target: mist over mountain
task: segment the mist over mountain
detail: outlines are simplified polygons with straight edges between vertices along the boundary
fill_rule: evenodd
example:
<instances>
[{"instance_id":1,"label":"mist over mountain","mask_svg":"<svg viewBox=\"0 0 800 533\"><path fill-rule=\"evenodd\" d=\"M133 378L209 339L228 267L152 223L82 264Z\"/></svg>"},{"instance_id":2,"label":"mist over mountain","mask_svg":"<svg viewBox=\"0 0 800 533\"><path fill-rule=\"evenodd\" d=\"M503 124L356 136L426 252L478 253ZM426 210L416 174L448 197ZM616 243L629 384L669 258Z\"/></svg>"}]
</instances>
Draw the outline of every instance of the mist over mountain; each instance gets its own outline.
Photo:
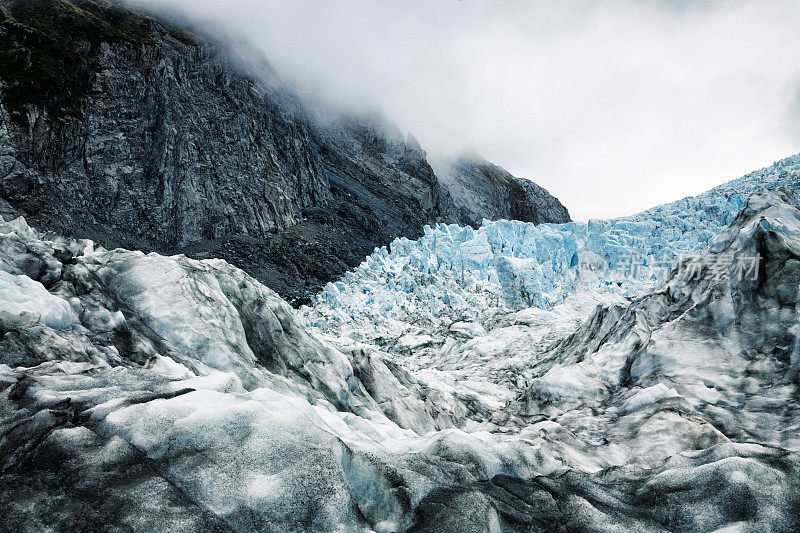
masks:
<instances>
[{"instance_id":1,"label":"mist over mountain","mask_svg":"<svg viewBox=\"0 0 800 533\"><path fill-rule=\"evenodd\" d=\"M511 0L411 0L399 3L348 1L318 3L313 0L281 1L145 0L136 3L151 9L179 11L188 19L209 28L230 28L268 55L277 69L309 95L351 107L380 109L404 130L411 131L431 155L452 157L470 148L516 175L532 179L563 201L577 221L627 215L704 190L800 150L798 131L800 70L794 58L799 47L797 3L789 0L710 2L611 0L594 1L522 2Z\"/></svg>"},{"instance_id":2,"label":"mist over mountain","mask_svg":"<svg viewBox=\"0 0 800 533\"><path fill-rule=\"evenodd\" d=\"M229 259L295 302L306 301L324 285L360 263L369 252L399 236L418 237L424 225L439 222L474 222L512 216L501 204L490 202L467 220L453 205L417 141L374 112L357 114L321 104L311 108L286 85L264 57L234 40L222 40L158 20L113 3L53 1L20 2L4 1L4 97L0 102L4 119L0 139L4 148L0 197L39 227L93 239L107 247L124 247ZM527 207L516 216L534 222L562 222L570 219L564 210L551 217L545 208L538 217L531 205L561 205L544 190L519 189L515 197ZM507 179L488 179L470 194L497 198Z\"/></svg>"}]
</instances>

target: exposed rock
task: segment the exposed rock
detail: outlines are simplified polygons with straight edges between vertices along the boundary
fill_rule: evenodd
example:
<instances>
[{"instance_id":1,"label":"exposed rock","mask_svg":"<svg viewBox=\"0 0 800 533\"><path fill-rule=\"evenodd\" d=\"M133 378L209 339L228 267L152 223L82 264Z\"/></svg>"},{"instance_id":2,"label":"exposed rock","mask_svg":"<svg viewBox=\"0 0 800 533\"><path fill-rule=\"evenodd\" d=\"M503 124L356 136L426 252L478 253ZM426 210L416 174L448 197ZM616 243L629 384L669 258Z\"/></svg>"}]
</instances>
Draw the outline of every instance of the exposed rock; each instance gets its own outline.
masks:
<instances>
[{"instance_id":1,"label":"exposed rock","mask_svg":"<svg viewBox=\"0 0 800 533\"><path fill-rule=\"evenodd\" d=\"M437 175L450 194L460 223L478 227L484 219L493 220L504 219L538 223L565 223L571 221L568 211L561 203L543 188L529 180L515 177L504 169L485 160L475 153L467 153L455 160L447 160L434 163Z\"/></svg>"},{"instance_id":2,"label":"exposed rock","mask_svg":"<svg viewBox=\"0 0 800 533\"><path fill-rule=\"evenodd\" d=\"M418 237L424 225L455 218L454 210L418 143L378 117L329 113L323 119L307 109L279 80L266 60L252 60L245 70L229 47L112 3L87 0L0 1L0 194L7 213L13 209L38 227L97 241L109 248L122 247L229 259L295 302L306 301L324 284L359 264L369 252L399 236Z\"/></svg>"}]
</instances>

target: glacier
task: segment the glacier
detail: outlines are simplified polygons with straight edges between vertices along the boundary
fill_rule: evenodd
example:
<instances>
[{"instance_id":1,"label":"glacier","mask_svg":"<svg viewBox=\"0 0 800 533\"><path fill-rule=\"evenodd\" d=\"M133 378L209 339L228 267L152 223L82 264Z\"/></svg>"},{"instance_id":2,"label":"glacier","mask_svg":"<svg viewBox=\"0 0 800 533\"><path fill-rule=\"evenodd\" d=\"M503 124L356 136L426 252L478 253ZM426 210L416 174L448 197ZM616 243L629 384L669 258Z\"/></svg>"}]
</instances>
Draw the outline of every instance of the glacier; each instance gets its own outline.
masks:
<instances>
[{"instance_id":1,"label":"glacier","mask_svg":"<svg viewBox=\"0 0 800 533\"><path fill-rule=\"evenodd\" d=\"M701 250L733 220L750 194L761 188L772 189L783 186L796 191L800 188L797 173L800 168L800 157L794 156L700 194L653 208L635 215L609 220L590 220L586 223L536 224L509 220L487 221L477 230L456 225L425 226L425 236L415 241L400 238L374 252L357 269L325 287L312 310L305 309L311 324L318 323L381 320L406 316L407 310L423 307L434 315L459 313L474 317L475 308L485 308L490 301L515 309L537 307L547 310L560 303L570 294L580 289L633 296L662 281L682 255L690 255Z\"/></svg>"},{"instance_id":2,"label":"glacier","mask_svg":"<svg viewBox=\"0 0 800 533\"><path fill-rule=\"evenodd\" d=\"M800 529L800 326L800 185L800 157L796 156L700 195L616 220L537 226L507 221L486 222L480 229L434 226L418 241L400 240L368 257L362 266L326 288L315 305L295 311L273 291L225 261L102 249L89 242L36 232L21 219L0 222L0 498L6 526L16 531L62 530L368 532L503 531L795 531ZM759 256L760 278L735 276L735 259ZM683 254L693 254L704 268L690 273L673 264ZM730 257L721 277L710 266Z\"/></svg>"}]
</instances>

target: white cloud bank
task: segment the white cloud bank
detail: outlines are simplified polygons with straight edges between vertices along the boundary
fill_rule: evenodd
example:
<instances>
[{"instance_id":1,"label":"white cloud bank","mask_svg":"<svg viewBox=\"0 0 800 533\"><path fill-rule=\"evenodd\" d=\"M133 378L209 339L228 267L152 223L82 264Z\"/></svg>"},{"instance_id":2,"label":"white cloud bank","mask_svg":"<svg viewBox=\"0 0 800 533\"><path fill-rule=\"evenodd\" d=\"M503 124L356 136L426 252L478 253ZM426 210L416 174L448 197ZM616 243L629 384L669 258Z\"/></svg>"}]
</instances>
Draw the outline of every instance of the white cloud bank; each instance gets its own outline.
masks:
<instances>
[{"instance_id":1,"label":"white cloud bank","mask_svg":"<svg viewBox=\"0 0 800 533\"><path fill-rule=\"evenodd\" d=\"M619 216L693 194L800 150L800 4L794 1L711 2L597 1L427 0L382 1L370 0L139 0L139 4L175 7L248 37L288 79L335 102L378 107L404 129L412 132L429 151L444 152L472 148L518 175L531 178L560 198L576 219Z\"/></svg>"}]
</instances>

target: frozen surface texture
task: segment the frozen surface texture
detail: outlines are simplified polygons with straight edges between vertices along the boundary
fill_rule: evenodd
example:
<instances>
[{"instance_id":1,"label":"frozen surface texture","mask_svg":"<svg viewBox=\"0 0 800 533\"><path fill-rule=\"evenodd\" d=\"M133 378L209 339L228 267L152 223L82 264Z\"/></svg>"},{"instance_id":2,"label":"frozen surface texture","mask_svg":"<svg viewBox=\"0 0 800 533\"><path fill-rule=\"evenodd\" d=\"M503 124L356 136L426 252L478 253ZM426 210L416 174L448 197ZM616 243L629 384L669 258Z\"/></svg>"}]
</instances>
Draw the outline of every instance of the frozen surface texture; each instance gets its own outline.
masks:
<instances>
[{"instance_id":1,"label":"frozen surface texture","mask_svg":"<svg viewBox=\"0 0 800 533\"><path fill-rule=\"evenodd\" d=\"M54 329L60 329L70 327L74 319L69 304L64 300L47 292L42 284L24 275L16 275L0 270L0 313L9 313L13 315L19 315L28 314Z\"/></svg>"},{"instance_id":2,"label":"frozen surface texture","mask_svg":"<svg viewBox=\"0 0 800 533\"><path fill-rule=\"evenodd\" d=\"M299 315L272 291L226 262L95 248L92 243L39 234L19 219L0 223L0 482L1 530L264 531L520 531L797 531L800 527L800 416L797 399L800 376L800 210L791 189L797 190L797 157L703 195L615 221L540 226L495 222L478 229L434 228L418 242L399 241L329 288L316 305ZM697 253L695 270L642 268L634 277L617 279L615 268L578 268L581 254L589 250L589 264L613 263L626 254ZM758 256L758 275L739 276L739 263ZM789 187L759 192L762 185Z\"/></svg>"},{"instance_id":3,"label":"frozen surface texture","mask_svg":"<svg viewBox=\"0 0 800 533\"><path fill-rule=\"evenodd\" d=\"M359 330L385 326L387 318L408 322L411 315L421 314L435 321L440 317L473 319L495 306L517 309L533 307L548 310L578 290L634 296L662 281L683 256L687 258L701 250L733 220L750 194L762 188L785 187L800 192L800 156L794 156L694 197L690 197L631 216L610 220L591 220L587 223L540 224L504 220L487 222L477 230L455 225L441 225L425 228L425 236L415 241L397 239L388 247L378 249L357 268L335 283L328 284L309 316L312 323L317 315L326 326L355 322Z\"/></svg>"}]
</instances>

